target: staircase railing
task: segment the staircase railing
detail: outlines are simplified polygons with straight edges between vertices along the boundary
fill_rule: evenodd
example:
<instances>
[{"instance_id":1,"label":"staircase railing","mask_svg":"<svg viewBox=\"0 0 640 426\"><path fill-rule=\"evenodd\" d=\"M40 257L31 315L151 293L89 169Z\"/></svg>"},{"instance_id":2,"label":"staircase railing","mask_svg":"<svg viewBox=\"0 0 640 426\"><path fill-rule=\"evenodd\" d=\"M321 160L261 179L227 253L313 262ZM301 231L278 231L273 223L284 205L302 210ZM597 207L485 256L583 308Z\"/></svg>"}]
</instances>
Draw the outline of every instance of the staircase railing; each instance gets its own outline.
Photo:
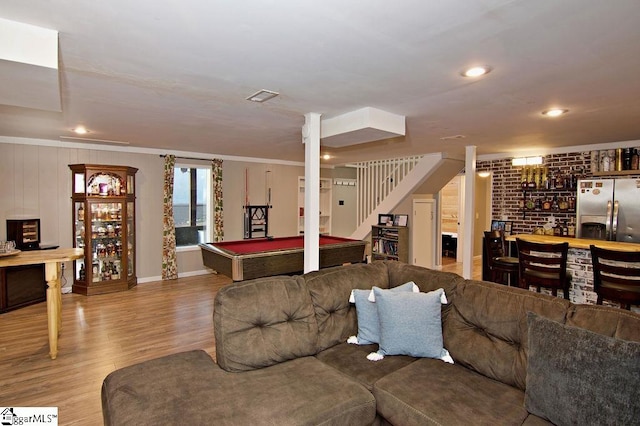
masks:
<instances>
[{"instance_id":1,"label":"staircase railing","mask_svg":"<svg viewBox=\"0 0 640 426\"><path fill-rule=\"evenodd\" d=\"M409 157L360 162L351 165L357 168L357 225L362 224L377 207L396 187L420 160L423 156L413 156Z\"/></svg>"}]
</instances>

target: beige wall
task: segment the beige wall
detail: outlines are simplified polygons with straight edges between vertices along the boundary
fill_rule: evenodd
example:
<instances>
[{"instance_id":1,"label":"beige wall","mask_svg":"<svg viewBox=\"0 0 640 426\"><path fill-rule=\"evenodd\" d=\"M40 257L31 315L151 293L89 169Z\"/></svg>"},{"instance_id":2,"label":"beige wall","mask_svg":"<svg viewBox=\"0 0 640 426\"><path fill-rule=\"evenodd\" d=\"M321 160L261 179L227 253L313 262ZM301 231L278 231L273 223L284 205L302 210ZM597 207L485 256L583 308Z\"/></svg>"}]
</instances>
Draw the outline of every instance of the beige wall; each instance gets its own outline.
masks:
<instances>
[{"instance_id":1,"label":"beige wall","mask_svg":"<svg viewBox=\"0 0 640 426\"><path fill-rule=\"evenodd\" d=\"M0 240L6 238L6 218L26 217L41 218L42 234L42 243L72 247L71 190L71 172L67 165L80 163L124 165L139 168L136 178L137 274L140 282L159 279L161 272L162 234L162 205L163 159L156 154L144 154L76 148L0 143ZM274 236L297 235L297 177L305 174L302 166L224 160L223 166L223 180L225 240L243 239L242 209L245 203L245 169L249 176L249 200L253 205L266 203L265 179L269 179L271 186L270 234ZM182 250L177 253L179 274L199 273L204 270L199 248ZM65 270L67 285L71 286L70 263ZM321 175L332 175L331 169L322 169Z\"/></svg>"}]
</instances>

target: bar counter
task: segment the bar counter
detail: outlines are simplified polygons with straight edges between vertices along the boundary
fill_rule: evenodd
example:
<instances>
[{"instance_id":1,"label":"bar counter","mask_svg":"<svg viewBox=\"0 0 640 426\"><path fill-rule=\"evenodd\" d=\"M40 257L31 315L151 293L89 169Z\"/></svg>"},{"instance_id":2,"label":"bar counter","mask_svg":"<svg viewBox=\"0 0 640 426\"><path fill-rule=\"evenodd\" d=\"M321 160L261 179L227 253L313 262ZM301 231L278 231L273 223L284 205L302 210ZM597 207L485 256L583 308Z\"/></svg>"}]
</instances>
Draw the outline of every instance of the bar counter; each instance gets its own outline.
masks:
<instances>
[{"instance_id":1,"label":"bar counter","mask_svg":"<svg viewBox=\"0 0 640 426\"><path fill-rule=\"evenodd\" d=\"M613 241L605 241L601 240L567 237L547 235L525 234L518 234L516 235L512 235L505 238L508 241L514 241L519 238L532 242L541 243L559 243L568 242L570 248L589 250L592 244L605 249L627 251L640 251L640 244L634 243L629 243Z\"/></svg>"},{"instance_id":2,"label":"bar counter","mask_svg":"<svg viewBox=\"0 0 640 426\"><path fill-rule=\"evenodd\" d=\"M596 304L597 296L593 289L593 271L590 247L591 244L601 247L613 250L628 251L640 251L640 244L611 241L544 235L525 234L518 234L509 236L505 238L509 243L512 256L516 256L517 251L515 248L517 237L528 241L542 243L554 243L569 242L569 247L567 265L567 271L572 277L570 289L570 299L573 303L592 304ZM610 302L606 300L602 304L616 307L620 304ZM631 305L631 310L635 312L640 312L640 306ZM550 294L547 290L543 289L541 291Z\"/></svg>"}]
</instances>

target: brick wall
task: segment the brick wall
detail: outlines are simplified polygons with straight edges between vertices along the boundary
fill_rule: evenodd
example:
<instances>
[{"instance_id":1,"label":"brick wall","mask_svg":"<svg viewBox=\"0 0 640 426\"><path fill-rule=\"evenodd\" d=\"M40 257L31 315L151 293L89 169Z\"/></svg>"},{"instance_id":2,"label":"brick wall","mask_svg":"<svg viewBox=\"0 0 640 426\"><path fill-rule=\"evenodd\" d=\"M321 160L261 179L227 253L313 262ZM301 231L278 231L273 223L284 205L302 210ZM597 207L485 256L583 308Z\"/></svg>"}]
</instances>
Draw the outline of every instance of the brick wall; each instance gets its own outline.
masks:
<instances>
[{"instance_id":1,"label":"brick wall","mask_svg":"<svg viewBox=\"0 0 640 426\"><path fill-rule=\"evenodd\" d=\"M577 219L575 212L527 212L525 218L519 206L519 201L524 197L521 185L521 167L513 167L510 158L490 161L478 161L477 166L477 171L491 171L493 175L492 219L509 220L513 222L512 234L532 233L535 228L543 226L548 220L551 215L563 222ZM570 248L569 252L567 269L572 278L572 282L570 290L570 300L575 303L596 304L597 296L593 289L593 271L590 250ZM565 174L571 170L582 173L585 178L589 179L594 177L591 171L591 152L574 152L563 154L552 154L543 157L543 165L556 172ZM619 176L598 176L595 178L640 178L640 171L638 174ZM563 197L576 194L562 189L558 194ZM604 305L619 307L619 305L605 300ZM640 306L632 306L632 311L640 312ZM542 289L541 292L551 294L548 290ZM562 297L561 291L557 297Z\"/></svg>"},{"instance_id":2,"label":"brick wall","mask_svg":"<svg viewBox=\"0 0 640 426\"><path fill-rule=\"evenodd\" d=\"M525 216L519 209L519 201L524 197L521 185L521 174L522 168L512 166L511 158L505 159L477 162L477 171L491 171L493 175L492 218L513 221L512 233L532 233L535 228L542 227L552 215L560 222L575 220L576 216L575 212L527 212ZM585 178L593 178L591 171L591 152L573 152L561 154L552 154L543 157L543 165L548 167L549 171L559 172L565 174L571 170L582 173ZM563 190L557 193L562 197L575 196L575 192ZM628 178L635 177L640 179L640 171L637 175L617 176ZM547 195L552 196L553 192L537 194L543 196ZM609 176L601 176L606 179Z\"/></svg>"}]
</instances>

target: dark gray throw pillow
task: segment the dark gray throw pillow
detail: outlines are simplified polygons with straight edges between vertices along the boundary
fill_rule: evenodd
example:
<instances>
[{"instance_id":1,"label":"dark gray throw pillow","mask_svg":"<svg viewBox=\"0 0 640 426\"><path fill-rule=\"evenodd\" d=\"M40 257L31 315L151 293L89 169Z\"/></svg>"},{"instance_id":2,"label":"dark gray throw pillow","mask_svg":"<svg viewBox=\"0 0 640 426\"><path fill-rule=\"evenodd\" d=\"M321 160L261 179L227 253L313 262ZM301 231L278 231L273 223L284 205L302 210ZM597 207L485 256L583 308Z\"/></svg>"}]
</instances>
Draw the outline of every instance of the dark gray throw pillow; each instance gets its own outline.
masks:
<instances>
[{"instance_id":1,"label":"dark gray throw pillow","mask_svg":"<svg viewBox=\"0 0 640 426\"><path fill-rule=\"evenodd\" d=\"M626 341L599 334L580 328L565 325L528 312L528 336L529 348L525 398L525 408L531 413L544 418L557 425L623 425L638 424L640 417L640 342Z\"/></svg>"}]
</instances>

